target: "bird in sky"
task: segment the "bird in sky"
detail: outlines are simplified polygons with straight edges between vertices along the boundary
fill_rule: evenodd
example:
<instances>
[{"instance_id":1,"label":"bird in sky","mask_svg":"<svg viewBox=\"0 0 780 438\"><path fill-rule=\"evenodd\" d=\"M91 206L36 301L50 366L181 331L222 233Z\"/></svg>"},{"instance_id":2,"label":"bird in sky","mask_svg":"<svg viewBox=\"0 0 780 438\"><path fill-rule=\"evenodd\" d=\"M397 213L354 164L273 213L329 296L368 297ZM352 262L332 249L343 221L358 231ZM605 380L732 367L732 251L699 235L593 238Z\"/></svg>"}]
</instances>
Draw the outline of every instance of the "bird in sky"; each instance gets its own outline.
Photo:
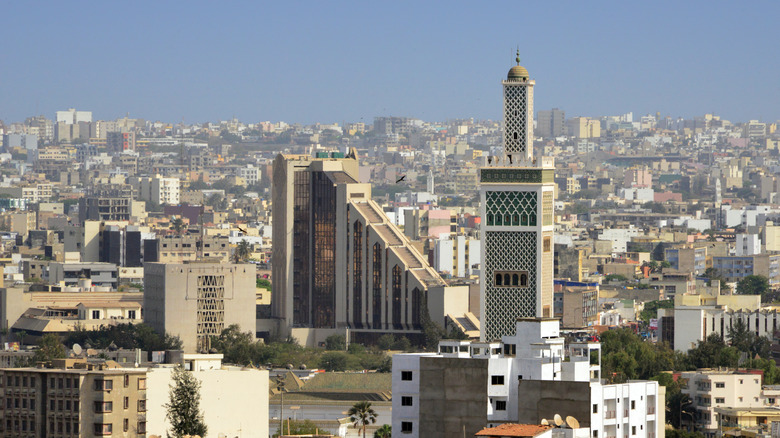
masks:
<instances>
[{"instance_id":1,"label":"bird in sky","mask_svg":"<svg viewBox=\"0 0 780 438\"><path fill-rule=\"evenodd\" d=\"M404 175L400 177L396 182L397 183L398 183L405 180L406 175Z\"/></svg>"}]
</instances>

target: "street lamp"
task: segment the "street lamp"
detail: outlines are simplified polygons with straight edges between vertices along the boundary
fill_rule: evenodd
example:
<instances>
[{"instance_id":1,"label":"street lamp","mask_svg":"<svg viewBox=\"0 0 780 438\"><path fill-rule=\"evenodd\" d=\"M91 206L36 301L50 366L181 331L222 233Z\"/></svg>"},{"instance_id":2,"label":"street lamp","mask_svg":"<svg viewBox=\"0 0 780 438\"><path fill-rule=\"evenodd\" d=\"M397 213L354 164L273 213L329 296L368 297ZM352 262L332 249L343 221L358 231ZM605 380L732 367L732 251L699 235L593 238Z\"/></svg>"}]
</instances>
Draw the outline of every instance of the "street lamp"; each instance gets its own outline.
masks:
<instances>
[{"instance_id":1,"label":"street lamp","mask_svg":"<svg viewBox=\"0 0 780 438\"><path fill-rule=\"evenodd\" d=\"M284 390L285 384L284 379L284 375L277 376L277 390L280 391L281 395L280 413L279 418L279 436L283 435L283 424L284 418L283 414L284 402Z\"/></svg>"}]
</instances>

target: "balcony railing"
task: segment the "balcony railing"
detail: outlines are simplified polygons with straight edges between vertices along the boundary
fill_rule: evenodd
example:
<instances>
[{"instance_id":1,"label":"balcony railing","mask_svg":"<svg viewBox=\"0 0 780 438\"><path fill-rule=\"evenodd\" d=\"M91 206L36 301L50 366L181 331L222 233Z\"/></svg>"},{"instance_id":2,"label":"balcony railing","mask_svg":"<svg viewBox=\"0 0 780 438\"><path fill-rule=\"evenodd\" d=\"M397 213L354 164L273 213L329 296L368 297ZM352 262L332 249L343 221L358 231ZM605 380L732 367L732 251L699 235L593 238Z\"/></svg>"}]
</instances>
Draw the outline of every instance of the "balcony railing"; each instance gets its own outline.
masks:
<instances>
[{"instance_id":1,"label":"balcony railing","mask_svg":"<svg viewBox=\"0 0 780 438\"><path fill-rule=\"evenodd\" d=\"M613 411L606 411L605 416L606 419L612 419L616 418L616 411L612 410Z\"/></svg>"},{"instance_id":2,"label":"balcony railing","mask_svg":"<svg viewBox=\"0 0 780 438\"><path fill-rule=\"evenodd\" d=\"M650 415L655 414L655 407L651 406L647 408L647 414Z\"/></svg>"}]
</instances>

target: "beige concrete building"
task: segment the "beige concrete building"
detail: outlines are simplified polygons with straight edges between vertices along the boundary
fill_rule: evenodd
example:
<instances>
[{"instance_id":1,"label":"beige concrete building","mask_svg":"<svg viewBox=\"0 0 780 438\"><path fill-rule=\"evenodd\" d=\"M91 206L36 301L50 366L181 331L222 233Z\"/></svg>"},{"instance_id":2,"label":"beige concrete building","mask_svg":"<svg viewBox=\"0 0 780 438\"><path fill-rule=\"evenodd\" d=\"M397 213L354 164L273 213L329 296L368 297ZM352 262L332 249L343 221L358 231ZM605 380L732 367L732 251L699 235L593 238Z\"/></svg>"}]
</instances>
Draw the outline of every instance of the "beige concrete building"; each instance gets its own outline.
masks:
<instances>
[{"instance_id":1,"label":"beige concrete building","mask_svg":"<svg viewBox=\"0 0 780 438\"><path fill-rule=\"evenodd\" d=\"M206 259L217 262L226 263L230 262L230 250L229 239L227 236L213 235L206 235L202 237L194 234L185 234L181 235L166 235L159 238L159 242L157 260L162 263L181 263Z\"/></svg>"},{"instance_id":2,"label":"beige concrete building","mask_svg":"<svg viewBox=\"0 0 780 438\"><path fill-rule=\"evenodd\" d=\"M462 315L468 311L468 287L449 287L401 232L384 214L381 208L371 200L371 184L357 183L358 163L355 150L344 158L339 152L317 158L301 155L279 155L274 162L273 237L273 273L272 318L281 321L283 332L287 331L304 344L317 345L332 333L349 333L353 341L368 342L384 333L403 334L413 339L422 335L423 303L427 299L429 315L438 325L445 326L448 314Z\"/></svg>"},{"instance_id":3,"label":"beige concrete building","mask_svg":"<svg viewBox=\"0 0 780 438\"><path fill-rule=\"evenodd\" d=\"M719 435L718 412L722 409L767 408L773 407L776 409L778 400L776 388L766 388L762 386L762 375L742 371L701 369L696 371L682 373L680 379L682 393L687 394L691 401L694 412L693 419L683 415L683 425L692 426L695 431L701 432L708 436Z\"/></svg>"},{"instance_id":4,"label":"beige concrete building","mask_svg":"<svg viewBox=\"0 0 780 438\"><path fill-rule=\"evenodd\" d=\"M210 350L210 336L219 335L223 329L233 324L239 325L241 331L255 333L256 287L255 281L256 269L254 264L201 263L192 262L179 264L167 263L146 263L144 270L144 321L160 333L167 333L182 338L184 352L201 352Z\"/></svg>"},{"instance_id":5,"label":"beige concrete building","mask_svg":"<svg viewBox=\"0 0 780 438\"><path fill-rule=\"evenodd\" d=\"M111 362L96 364L89 363L84 359L61 359L53 361L51 368L21 368L0 370L0 396L5 402L6 408L0 411L0 435L7 437L84 437L107 436L131 437L146 436L146 369L122 368Z\"/></svg>"}]
</instances>

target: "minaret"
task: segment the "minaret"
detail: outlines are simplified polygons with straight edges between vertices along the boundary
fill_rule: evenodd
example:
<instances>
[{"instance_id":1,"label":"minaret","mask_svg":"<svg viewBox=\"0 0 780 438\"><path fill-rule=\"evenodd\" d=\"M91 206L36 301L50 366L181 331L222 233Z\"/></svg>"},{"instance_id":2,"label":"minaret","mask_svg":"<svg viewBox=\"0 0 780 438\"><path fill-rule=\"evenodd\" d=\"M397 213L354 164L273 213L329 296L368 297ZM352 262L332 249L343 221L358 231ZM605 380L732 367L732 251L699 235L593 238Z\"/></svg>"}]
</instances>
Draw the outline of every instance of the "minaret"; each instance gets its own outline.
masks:
<instances>
[{"instance_id":1,"label":"minaret","mask_svg":"<svg viewBox=\"0 0 780 438\"><path fill-rule=\"evenodd\" d=\"M519 51L516 65L510 69L506 80L502 82L504 94L504 152L502 156L488 157L488 166L480 170L480 185L481 245L482 265L480 283L481 326L480 337L483 341L500 340L502 336L515 335L517 318L530 317L553 317L553 233L554 161L550 158L533 159L533 89L535 82L529 78L528 70L519 65Z\"/></svg>"},{"instance_id":2,"label":"minaret","mask_svg":"<svg viewBox=\"0 0 780 438\"><path fill-rule=\"evenodd\" d=\"M432 170L429 170L427 177L427 192L431 194L434 194L434 176Z\"/></svg>"}]
</instances>

